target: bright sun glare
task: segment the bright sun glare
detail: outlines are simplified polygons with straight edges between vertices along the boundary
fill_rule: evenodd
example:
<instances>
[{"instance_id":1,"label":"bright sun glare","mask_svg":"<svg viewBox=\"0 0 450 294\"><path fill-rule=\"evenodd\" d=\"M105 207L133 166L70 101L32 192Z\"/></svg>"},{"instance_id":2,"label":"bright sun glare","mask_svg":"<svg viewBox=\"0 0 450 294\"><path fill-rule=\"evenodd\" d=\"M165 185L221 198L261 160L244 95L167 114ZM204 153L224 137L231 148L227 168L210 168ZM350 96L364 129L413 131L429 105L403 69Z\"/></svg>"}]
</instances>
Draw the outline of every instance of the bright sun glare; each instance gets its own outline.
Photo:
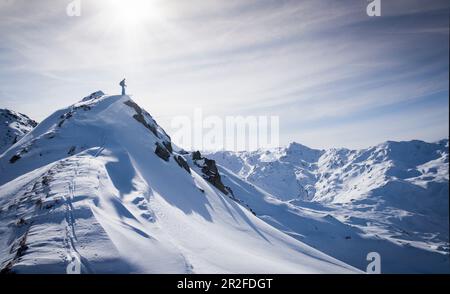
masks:
<instances>
[{"instance_id":1,"label":"bright sun glare","mask_svg":"<svg viewBox=\"0 0 450 294\"><path fill-rule=\"evenodd\" d=\"M110 10L110 12L115 21L122 26L127 27L132 27L142 25L146 22L155 20L158 16L157 8L156 5L153 5L154 1L148 0L109 0L106 2Z\"/></svg>"}]
</instances>

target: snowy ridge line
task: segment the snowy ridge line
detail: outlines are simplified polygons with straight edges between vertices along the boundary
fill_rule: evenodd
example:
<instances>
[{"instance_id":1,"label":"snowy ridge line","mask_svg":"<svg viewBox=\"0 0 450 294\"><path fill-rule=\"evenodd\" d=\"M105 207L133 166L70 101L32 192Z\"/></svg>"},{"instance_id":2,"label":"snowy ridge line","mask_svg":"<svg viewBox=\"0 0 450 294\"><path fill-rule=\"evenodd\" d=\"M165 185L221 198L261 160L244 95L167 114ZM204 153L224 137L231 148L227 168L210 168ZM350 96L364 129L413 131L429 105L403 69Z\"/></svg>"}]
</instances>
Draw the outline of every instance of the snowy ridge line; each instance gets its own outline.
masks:
<instances>
[{"instance_id":1,"label":"snowy ridge line","mask_svg":"<svg viewBox=\"0 0 450 294\"><path fill-rule=\"evenodd\" d=\"M38 123L23 114L15 112L11 110L5 109L0 109L0 155L8 149L13 145L20 141L22 137L32 130Z\"/></svg>"},{"instance_id":2,"label":"snowy ridge line","mask_svg":"<svg viewBox=\"0 0 450 294\"><path fill-rule=\"evenodd\" d=\"M450 272L448 223L449 211L449 149L448 138L435 143L428 143L416 140L408 142L388 142L363 150L334 149L326 150L316 150L294 143L285 148L250 152L216 152L205 155L217 162L224 184L233 190L235 197L247 204L257 216L300 241L363 270L367 264L363 257L374 249L383 257L383 273L446 273Z\"/></svg>"},{"instance_id":3,"label":"snowy ridge line","mask_svg":"<svg viewBox=\"0 0 450 294\"><path fill-rule=\"evenodd\" d=\"M9 239L20 240L13 226L16 215L22 215L24 219L31 219L34 209L37 213L26 239L27 250L11 266L10 271L16 273L65 273L74 258L81 260L81 273L361 273L357 269L298 241L256 217L223 183L215 162L204 158L194 164L192 155L171 144L170 138L151 116L126 95L114 96L94 93L80 102L52 114L0 157L0 162L9 172L0 174L0 253L2 264L13 259ZM31 188L26 183L36 183L33 200L41 199L37 209L31 202L18 209L3 210L4 205L15 202Z\"/></svg>"}]
</instances>

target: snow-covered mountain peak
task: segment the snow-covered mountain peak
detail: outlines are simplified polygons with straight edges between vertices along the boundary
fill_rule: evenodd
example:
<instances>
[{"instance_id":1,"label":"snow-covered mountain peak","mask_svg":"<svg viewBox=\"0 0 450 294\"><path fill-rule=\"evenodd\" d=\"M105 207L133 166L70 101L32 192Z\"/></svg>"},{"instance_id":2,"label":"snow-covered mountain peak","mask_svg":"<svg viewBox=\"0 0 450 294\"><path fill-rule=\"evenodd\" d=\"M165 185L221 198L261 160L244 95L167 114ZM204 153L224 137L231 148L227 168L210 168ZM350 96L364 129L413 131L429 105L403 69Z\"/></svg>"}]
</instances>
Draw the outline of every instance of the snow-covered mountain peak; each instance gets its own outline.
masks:
<instances>
[{"instance_id":1,"label":"snow-covered mountain peak","mask_svg":"<svg viewBox=\"0 0 450 294\"><path fill-rule=\"evenodd\" d=\"M316 153L321 151L319 150L313 149L306 146L302 144L298 143L294 141L294 142L289 143L285 148L289 151L292 152L301 153L305 152L309 153L311 152Z\"/></svg>"},{"instance_id":2,"label":"snow-covered mountain peak","mask_svg":"<svg viewBox=\"0 0 450 294\"><path fill-rule=\"evenodd\" d=\"M126 95L107 95L97 92L76 103L52 114L0 157L0 271L24 273L64 273L68 264L75 258L81 261L81 271L87 273L263 273L336 273L357 272L357 270L300 242L262 221L236 199L231 189L223 184L215 162L198 153L190 154L172 145L170 138L149 114Z\"/></svg>"},{"instance_id":3,"label":"snow-covered mountain peak","mask_svg":"<svg viewBox=\"0 0 450 294\"><path fill-rule=\"evenodd\" d=\"M24 136L23 140L5 153L2 159L4 161L3 166L8 168L8 172L0 174L0 184L2 184L38 167L92 148L102 147L108 144L128 144L132 146L141 141L151 150L160 149L160 150L171 149L170 138L149 114L138 106L129 96L115 95L105 95L99 91L66 108L57 111L46 119L31 132ZM126 137L130 141L124 141Z\"/></svg>"},{"instance_id":4,"label":"snow-covered mountain peak","mask_svg":"<svg viewBox=\"0 0 450 294\"><path fill-rule=\"evenodd\" d=\"M336 202L346 202L366 196L368 191L376 186L385 185L386 181L398 179L410 179L424 175L425 170L419 167L427 163L448 161L448 140L443 140L436 143L431 143L415 140L407 142L401 142L389 141L366 149L354 150L343 148L334 148L323 151L309 148L297 143L292 143L286 147L262 152L217 152L209 155L230 170L260 186L281 199L297 199ZM364 180L364 186L357 183ZM443 173L436 173L442 177Z\"/></svg>"},{"instance_id":5,"label":"snow-covered mountain peak","mask_svg":"<svg viewBox=\"0 0 450 294\"><path fill-rule=\"evenodd\" d=\"M0 272L40 272L63 273L74 255L82 261L82 272L91 273L119 272L164 273L248 273L356 272L354 268L304 244L303 241L364 270L366 253L376 244L387 261L416 256L424 260L423 266L408 271L427 272L429 263L438 267L437 272L446 272L444 255L448 247L448 227L441 221L448 218L448 140L431 143L418 141L406 142L388 142L363 150L336 149L318 150L296 143L276 149L245 152L188 153L173 145L170 138L149 113L126 95L110 95L97 91L66 108L56 111L0 156ZM403 272L405 268L394 263L385 265L389 272ZM403 243L412 244L404 250Z\"/></svg>"},{"instance_id":6,"label":"snow-covered mountain peak","mask_svg":"<svg viewBox=\"0 0 450 294\"><path fill-rule=\"evenodd\" d=\"M391 141L386 142L361 152L361 156L376 162L386 161L390 161L407 166L416 166L438 158L444 153L448 153L448 148L449 147L439 142L445 142L445 140L435 143L429 143L417 140L411 141L403 141L399 142Z\"/></svg>"},{"instance_id":7,"label":"snow-covered mountain peak","mask_svg":"<svg viewBox=\"0 0 450 294\"><path fill-rule=\"evenodd\" d=\"M94 92L88 96L84 97L81 101L82 102L86 102L90 100L94 100L99 98L105 95L106 94L102 91L100 90L95 92Z\"/></svg>"},{"instance_id":8,"label":"snow-covered mountain peak","mask_svg":"<svg viewBox=\"0 0 450 294\"><path fill-rule=\"evenodd\" d=\"M300 159L307 162L316 162L324 152L323 150L319 150L310 148L304 145L294 142L288 145L285 149L286 156L288 156L291 160L294 159Z\"/></svg>"},{"instance_id":9,"label":"snow-covered mountain peak","mask_svg":"<svg viewBox=\"0 0 450 294\"><path fill-rule=\"evenodd\" d=\"M442 146L447 148L448 150L449 146L449 139L443 139L439 141L438 144Z\"/></svg>"},{"instance_id":10,"label":"snow-covered mountain peak","mask_svg":"<svg viewBox=\"0 0 450 294\"><path fill-rule=\"evenodd\" d=\"M37 124L34 120L23 114L15 112L11 110L5 109L0 109L0 154L1 154L14 144L19 141L22 137L33 129Z\"/></svg>"},{"instance_id":11,"label":"snow-covered mountain peak","mask_svg":"<svg viewBox=\"0 0 450 294\"><path fill-rule=\"evenodd\" d=\"M433 143L418 141L399 142L389 141L369 148L358 150L335 148L319 152L305 152L305 147L292 144L287 147L264 152L264 157L272 160L263 160L259 152L218 152L206 155L217 161L219 168L225 173L224 184L230 186L238 199L247 204L259 216L298 239L360 268L365 266L358 257L375 248L383 257L383 272L414 273L449 272L448 238L449 192L449 156L448 139ZM237 178L247 181L246 185L238 182ZM299 152L286 152L289 148ZM412 263L405 260L418 261Z\"/></svg>"}]
</instances>

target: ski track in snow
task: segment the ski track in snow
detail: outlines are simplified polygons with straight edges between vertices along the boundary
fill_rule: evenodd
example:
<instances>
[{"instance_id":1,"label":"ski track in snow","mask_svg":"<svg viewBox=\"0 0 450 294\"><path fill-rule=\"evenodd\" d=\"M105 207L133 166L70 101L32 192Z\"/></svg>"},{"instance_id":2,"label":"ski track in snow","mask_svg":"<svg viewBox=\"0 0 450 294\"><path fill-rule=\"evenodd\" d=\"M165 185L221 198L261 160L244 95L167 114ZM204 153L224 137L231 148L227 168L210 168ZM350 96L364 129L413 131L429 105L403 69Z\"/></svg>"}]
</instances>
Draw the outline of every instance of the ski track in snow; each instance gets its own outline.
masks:
<instances>
[{"instance_id":1,"label":"ski track in snow","mask_svg":"<svg viewBox=\"0 0 450 294\"><path fill-rule=\"evenodd\" d=\"M233 195L227 195L217 182L205 179L202 169L193 165L190 154L178 152L179 148L171 145L170 138L146 111L142 109L127 96L108 96L98 92L69 107L55 112L0 156L0 165L8 171L0 175L0 259L2 268L19 273L64 273L75 257L81 261L81 272L89 273L362 273L354 267L307 245L283 232L252 214L252 202L233 199ZM188 166L181 164L180 157ZM236 190L236 199L241 191ZM245 182L238 182L242 188Z\"/></svg>"},{"instance_id":2,"label":"ski track in snow","mask_svg":"<svg viewBox=\"0 0 450 294\"><path fill-rule=\"evenodd\" d=\"M63 197L65 201L66 221L66 237L65 239L66 247L68 250L68 258L69 264L75 256L77 260L81 262L82 270L86 270L87 273L93 273L88 263L80 254L77 249L76 221L73 212L74 208L72 202L75 197L76 193L76 181L78 173L79 162L75 160L71 161L70 159L60 164L65 167L72 170L73 174L68 180L67 184L68 188L68 195Z\"/></svg>"}]
</instances>

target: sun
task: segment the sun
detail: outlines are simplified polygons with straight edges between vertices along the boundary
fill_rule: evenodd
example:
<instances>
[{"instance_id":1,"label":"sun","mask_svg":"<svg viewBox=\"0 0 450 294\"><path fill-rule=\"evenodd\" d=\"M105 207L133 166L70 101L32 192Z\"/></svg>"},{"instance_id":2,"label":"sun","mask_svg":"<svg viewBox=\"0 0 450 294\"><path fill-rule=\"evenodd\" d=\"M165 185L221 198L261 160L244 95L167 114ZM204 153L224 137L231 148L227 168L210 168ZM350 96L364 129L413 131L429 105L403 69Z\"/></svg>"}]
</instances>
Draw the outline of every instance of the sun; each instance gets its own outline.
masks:
<instances>
[{"instance_id":1,"label":"sun","mask_svg":"<svg viewBox=\"0 0 450 294\"><path fill-rule=\"evenodd\" d=\"M108 6L109 13L113 19L113 21L119 25L123 26L125 28L130 27L134 27L147 24L148 22L152 22L158 19L159 15L157 5L155 5L155 1L149 0L109 0L104 4Z\"/></svg>"},{"instance_id":2,"label":"sun","mask_svg":"<svg viewBox=\"0 0 450 294\"><path fill-rule=\"evenodd\" d=\"M154 52L154 46L168 30L166 14L168 10L163 0L100 0L96 1L92 1L90 5L91 10L86 9L86 11L92 11L83 29L92 27L95 32L95 40L112 47L115 49L108 51L110 59L106 62L111 62L111 64L119 64L122 72L129 70L140 71L144 66L142 60L148 60L150 52Z\"/></svg>"}]
</instances>

